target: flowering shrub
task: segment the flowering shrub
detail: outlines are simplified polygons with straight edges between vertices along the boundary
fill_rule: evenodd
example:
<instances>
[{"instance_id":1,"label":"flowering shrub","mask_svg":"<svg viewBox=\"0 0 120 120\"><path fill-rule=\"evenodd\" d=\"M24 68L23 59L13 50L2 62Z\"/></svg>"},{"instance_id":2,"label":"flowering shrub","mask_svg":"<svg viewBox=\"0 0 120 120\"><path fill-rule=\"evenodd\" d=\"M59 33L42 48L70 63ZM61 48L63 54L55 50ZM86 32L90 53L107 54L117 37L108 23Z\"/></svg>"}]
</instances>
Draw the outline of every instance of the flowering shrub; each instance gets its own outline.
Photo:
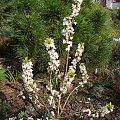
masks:
<instances>
[{"instance_id":1,"label":"flowering shrub","mask_svg":"<svg viewBox=\"0 0 120 120\"><path fill-rule=\"evenodd\" d=\"M69 59L69 53L72 46L72 42L74 33L74 29L73 25L76 25L77 23L75 20L75 18L79 13L81 6L83 0L74 0L74 4L72 4L72 12L70 16L64 18L63 21L63 28L62 32L64 37L63 42L66 46L66 50L67 54L66 59L66 68L63 74L59 69L60 65L59 55L56 51L56 48L54 42L55 41L51 38L47 38L45 41L46 51L47 49L50 58L49 67L48 65L49 80L47 85L45 85L49 95L48 98L48 102L51 107L51 110L49 110L49 115L52 120L57 118L58 119L59 119L69 99L73 92L79 88L80 87L84 87L84 85L87 81L88 80L88 76L86 68L84 64L85 63L80 63L79 67L82 75L82 81L79 81L79 84L76 86L74 88L72 82L74 81L76 74L76 67L79 62L80 62L84 48L84 43L79 43L78 46L77 50L76 50L74 59L72 60L70 65L68 65ZM36 104L38 108L41 106L43 106L43 104L39 101L38 94L39 89L38 89L36 84L33 79L32 68L33 65L31 61L26 58L22 65L23 72L22 76L24 84L24 90L28 93L29 99L30 99ZM62 98L63 98L65 93L69 93L66 100L65 101L63 105L61 102ZM57 88L53 80L55 79L58 83ZM89 117L90 115L90 111L82 111L85 112L89 112ZM105 114L110 112L106 111L105 110ZM108 107L110 108L110 110L114 108ZM21 94L23 95L23 91ZM73 87L73 89L70 88ZM25 96L22 97L25 98Z\"/></svg>"}]
</instances>

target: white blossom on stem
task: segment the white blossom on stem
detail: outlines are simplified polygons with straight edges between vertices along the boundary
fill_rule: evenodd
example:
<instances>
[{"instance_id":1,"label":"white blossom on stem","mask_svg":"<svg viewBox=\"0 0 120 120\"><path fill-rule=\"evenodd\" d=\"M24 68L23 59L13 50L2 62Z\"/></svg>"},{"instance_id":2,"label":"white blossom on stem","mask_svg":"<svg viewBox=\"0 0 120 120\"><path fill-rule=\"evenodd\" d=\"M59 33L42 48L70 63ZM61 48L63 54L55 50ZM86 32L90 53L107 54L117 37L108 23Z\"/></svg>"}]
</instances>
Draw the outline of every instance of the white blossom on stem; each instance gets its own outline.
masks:
<instances>
[{"instance_id":1,"label":"white blossom on stem","mask_svg":"<svg viewBox=\"0 0 120 120\"><path fill-rule=\"evenodd\" d=\"M34 94L34 98L35 100L34 101L36 105L37 103L37 106L40 106L38 98L38 94L39 88L37 88L37 86L33 79L33 72L32 74L33 69L33 65L31 61L32 60L26 60L28 61L24 61L22 64L22 71L23 69L22 77L24 85L24 89L28 92L26 93L30 93L28 94L30 99L32 100L33 99L32 94Z\"/></svg>"},{"instance_id":2,"label":"white blossom on stem","mask_svg":"<svg viewBox=\"0 0 120 120\"><path fill-rule=\"evenodd\" d=\"M48 99L49 104L53 107L52 108L56 109L54 108L56 108L55 103L55 97L58 97L56 98L61 99L61 97L59 91L58 91L54 89L53 88L52 82L51 84L49 81L49 83L46 87L49 92L50 90L50 95Z\"/></svg>"},{"instance_id":3,"label":"white blossom on stem","mask_svg":"<svg viewBox=\"0 0 120 120\"><path fill-rule=\"evenodd\" d=\"M55 102L54 98L51 94L48 99L49 104L53 107L51 108L55 108L54 109L56 108L55 103Z\"/></svg>"},{"instance_id":4,"label":"white blossom on stem","mask_svg":"<svg viewBox=\"0 0 120 120\"><path fill-rule=\"evenodd\" d=\"M66 51L70 51L70 49L72 46L72 41L74 32L73 23L73 18L71 17L66 17L63 19L63 23L64 29L62 31L64 37L65 37L63 41L63 44L67 44L67 46Z\"/></svg>"},{"instance_id":5,"label":"white blossom on stem","mask_svg":"<svg viewBox=\"0 0 120 120\"><path fill-rule=\"evenodd\" d=\"M45 45L47 50L50 57L50 62L47 64L49 64L48 71L51 72L56 72L56 74L59 70L59 68L60 62L58 53L54 50L56 50L56 48L54 44L54 40L50 38L47 38L45 41Z\"/></svg>"},{"instance_id":6,"label":"white blossom on stem","mask_svg":"<svg viewBox=\"0 0 120 120\"><path fill-rule=\"evenodd\" d=\"M107 104L105 104L107 105L102 107L96 111L96 116L99 117L103 117L107 114L108 114L113 111L114 107L114 106L111 102Z\"/></svg>"},{"instance_id":7,"label":"white blossom on stem","mask_svg":"<svg viewBox=\"0 0 120 120\"><path fill-rule=\"evenodd\" d=\"M68 53L67 59L66 70L65 75L62 86L60 87L60 91L63 91L61 92L66 93L67 91L67 86L70 86L72 82L74 79L75 75L71 77L69 74L74 71L74 74L76 70L76 66L79 61L80 61L82 54L82 53L84 49L84 45L79 44L78 47L78 51L77 49L75 56L75 60L74 58L71 64L73 65L70 66L68 71L67 72L68 64L69 53L71 46L72 48L72 42L74 33L74 29L73 25L76 25L77 23L74 18L77 16L78 16L81 6L83 0L74 0L74 4L72 4L72 12L70 16L69 17L65 17L63 20L63 24L64 28L63 27L62 33L64 37L63 41L64 42L62 43L67 45L66 50ZM81 46L83 47L81 50Z\"/></svg>"},{"instance_id":8,"label":"white blossom on stem","mask_svg":"<svg viewBox=\"0 0 120 120\"><path fill-rule=\"evenodd\" d=\"M84 51L84 43L79 43L78 46L77 51L76 49L75 57L72 61L71 64L73 65L69 67L71 67L75 69L76 69L76 66L78 62L80 62L82 55L82 54Z\"/></svg>"},{"instance_id":9,"label":"white blossom on stem","mask_svg":"<svg viewBox=\"0 0 120 120\"><path fill-rule=\"evenodd\" d=\"M72 48L72 43L74 32L73 24L76 25L77 23L77 21L76 23L74 19L77 15L78 16L80 10L80 6L81 6L83 0L75 0L73 1L76 3L72 4L72 12L70 16L69 17L65 17L63 20L63 25L64 27L62 31L64 37L63 42L63 44L67 44L66 52L67 50L69 53L71 46Z\"/></svg>"},{"instance_id":10,"label":"white blossom on stem","mask_svg":"<svg viewBox=\"0 0 120 120\"><path fill-rule=\"evenodd\" d=\"M56 99L60 100L61 99L61 95L60 95L59 91L58 91L54 89L53 90L53 86L51 82L49 82L49 83L46 87L47 89L50 93L49 98L48 96L48 101L52 108L55 110L57 109L56 104ZM55 114L54 111L51 111L51 114L54 118Z\"/></svg>"},{"instance_id":11,"label":"white blossom on stem","mask_svg":"<svg viewBox=\"0 0 120 120\"><path fill-rule=\"evenodd\" d=\"M114 110L114 106L111 102L109 103L104 106L101 106L101 104L99 109L88 109L90 108L86 109L85 108L81 111L84 113L82 114L87 113L86 115L89 117L98 118L104 117L107 113L108 114ZM83 115L80 116L83 117ZM86 102L85 101L85 103L86 103ZM89 101L89 103L90 103L90 102Z\"/></svg>"},{"instance_id":12,"label":"white blossom on stem","mask_svg":"<svg viewBox=\"0 0 120 120\"><path fill-rule=\"evenodd\" d=\"M72 12L71 16L74 17L78 16L79 15L80 7L83 1L84 0L75 0L73 1L76 3L72 4Z\"/></svg>"},{"instance_id":13,"label":"white blossom on stem","mask_svg":"<svg viewBox=\"0 0 120 120\"><path fill-rule=\"evenodd\" d=\"M45 41L45 45L47 50L50 57L50 63L49 61L48 65L49 63L48 72L53 73L54 73L54 76L55 74L58 79L58 75L60 62L58 53L56 52L56 48L54 44L54 40L50 38L47 38ZM61 99L61 97L58 91L54 89L53 90L53 86L51 80L52 79L50 76L50 80L47 86L46 85L47 90L51 93L50 94L48 98L48 101L50 105L51 105L53 109L56 109L56 98ZM52 111L51 114L53 117L55 115L54 111Z\"/></svg>"},{"instance_id":14,"label":"white blossom on stem","mask_svg":"<svg viewBox=\"0 0 120 120\"><path fill-rule=\"evenodd\" d=\"M81 63L79 67L80 69L80 71L82 75L82 81L78 83L82 86L80 87L84 87L84 84L88 82L87 81L89 77L87 73L86 67L85 67L84 63Z\"/></svg>"},{"instance_id":15,"label":"white blossom on stem","mask_svg":"<svg viewBox=\"0 0 120 120\"><path fill-rule=\"evenodd\" d=\"M65 78L63 82L63 86L61 87L61 91L64 93L68 92L67 91L67 85L68 87L72 85L71 84L73 81L75 77L75 75L77 63L79 63L81 59L82 54L84 50L84 43L80 43L79 45L78 43L78 47L75 54L75 58L72 60L71 65L70 67L69 65L69 69L67 75L66 74Z\"/></svg>"}]
</instances>

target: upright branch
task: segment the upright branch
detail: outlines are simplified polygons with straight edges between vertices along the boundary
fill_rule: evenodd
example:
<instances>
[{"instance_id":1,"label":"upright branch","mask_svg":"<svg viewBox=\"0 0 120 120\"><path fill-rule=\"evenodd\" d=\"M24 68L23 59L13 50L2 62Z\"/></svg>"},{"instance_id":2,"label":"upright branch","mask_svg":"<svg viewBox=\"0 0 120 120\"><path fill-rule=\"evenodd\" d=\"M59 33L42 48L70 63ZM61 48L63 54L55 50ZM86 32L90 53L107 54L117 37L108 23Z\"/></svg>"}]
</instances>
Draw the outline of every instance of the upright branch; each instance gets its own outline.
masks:
<instances>
[{"instance_id":1,"label":"upright branch","mask_svg":"<svg viewBox=\"0 0 120 120\"><path fill-rule=\"evenodd\" d=\"M57 74L59 72L59 68L60 62L58 53L56 52L56 48L54 44L54 40L51 38L47 38L45 41L46 50L47 50L50 57L50 62L48 63L49 67L48 68L48 72L51 72Z\"/></svg>"},{"instance_id":2,"label":"upright branch","mask_svg":"<svg viewBox=\"0 0 120 120\"><path fill-rule=\"evenodd\" d=\"M54 77L57 77L54 79L58 80L59 67L60 63L59 56L57 52L56 53L56 48L54 44L54 40L51 38L47 38L45 41L45 45L47 50L50 57L50 62L47 64L49 65L48 68L48 73L50 73L50 81L49 81L47 86L46 87L47 89L50 93L48 100L49 104L52 106L53 110L52 109L51 114L54 118L55 115L54 110L55 112L57 108L56 107L56 103L55 98L60 99L61 99L61 97L59 91L55 90L52 82L52 73ZM59 111L58 109L58 113L59 115Z\"/></svg>"},{"instance_id":3,"label":"upright branch","mask_svg":"<svg viewBox=\"0 0 120 120\"><path fill-rule=\"evenodd\" d=\"M75 57L71 63L71 66L69 66L69 71L68 68L68 61L70 48L72 47L72 43L74 32L73 24L74 25L76 25L77 24L74 19L79 13L81 4L83 0L74 0L74 4L72 4L72 12L70 16L63 19L63 25L64 27L62 31L64 37L63 44L65 44L67 45L66 49L67 53L67 58L66 69L65 71L63 83L61 84L62 81L58 81L60 82L60 85L58 89L56 91L55 89L52 82L52 75L56 76L57 80L59 79L60 74L59 67L60 63L58 54L57 54L55 45L54 44L54 40L51 38L47 38L45 41L45 45L47 50L50 57L50 62L48 64L48 71L50 74L50 80L47 86L46 87L50 93L48 100L50 105L51 105L53 109L52 114L52 116L55 116L55 112L57 108L58 110L58 112L57 113L59 117L60 113L59 114L61 107L60 102L62 95L62 94L67 93L68 89L67 87L71 85L72 81L74 80L76 69L77 64L81 59L82 54L84 50L84 44L82 43L78 44L78 47L75 54Z\"/></svg>"},{"instance_id":4,"label":"upright branch","mask_svg":"<svg viewBox=\"0 0 120 120\"><path fill-rule=\"evenodd\" d=\"M33 77L33 72L32 74L33 70L33 65L30 59L29 61L27 57L26 58L23 62L22 65L23 74L22 72L22 77L24 85L24 89L28 94L29 99L33 102L34 102L34 104L39 108L42 106L44 105L39 101L38 94L39 88L37 88L37 84L34 82ZM20 95L23 95L24 91L20 93L22 94Z\"/></svg>"},{"instance_id":5,"label":"upright branch","mask_svg":"<svg viewBox=\"0 0 120 120\"><path fill-rule=\"evenodd\" d=\"M82 75L82 81L81 81L78 83L82 86L80 87L84 87L84 84L88 82L87 81L89 77L87 73L86 66L85 67L84 63L80 63L79 67L80 69L80 71Z\"/></svg>"},{"instance_id":6,"label":"upright branch","mask_svg":"<svg viewBox=\"0 0 120 120\"><path fill-rule=\"evenodd\" d=\"M66 93L67 92L69 87L70 87L72 82L73 82L74 79L76 74L74 73L76 73L76 69L77 63L79 63L81 59L83 51L84 51L84 43L79 43L78 46L77 51L76 49L75 57L72 61L70 67L69 65L69 69L64 79L63 84L61 87L61 89L62 93Z\"/></svg>"},{"instance_id":7,"label":"upright branch","mask_svg":"<svg viewBox=\"0 0 120 120\"><path fill-rule=\"evenodd\" d=\"M67 57L66 58L66 67L64 77L63 84L61 90L64 92L62 93L66 93L67 91L67 87L66 87L69 83L69 87L74 78L75 74L74 75L75 71L76 68L71 68L71 66L70 66L68 71L68 67L69 53L71 46L72 48L72 42L74 33L74 29L73 25L75 25L78 23L75 21L75 17L79 15L79 10L80 12L81 5L83 1L84 0L74 0L74 4L72 4L72 12L70 16L69 17L65 17L63 20L63 27L64 27L62 31L63 37L64 35L63 44L66 44ZM74 59L72 62L72 63L74 66L75 67L79 61L79 60ZM78 51L81 51L80 44L79 43L78 48L79 46ZM81 44L83 48L81 49L84 50L84 45ZM77 50L76 53L75 57L77 57ZM70 79L67 83L66 81L70 78ZM81 55L80 58L82 55L81 53ZM70 75L73 74L72 76Z\"/></svg>"},{"instance_id":8,"label":"upright branch","mask_svg":"<svg viewBox=\"0 0 120 120\"><path fill-rule=\"evenodd\" d=\"M83 0L74 0L74 4L72 4L72 12L70 16L64 18L63 21L63 27L64 27L62 31L63 37L64 35L63 44L66 44L67 45L66 49L67 53L66 66L65 72L65 76L66 78L68 68L68 64L69 54L70 49L72 46L72 42L74 33L74 29L73 25L76 25L77 23L74 18L79 15L79 12L81 7L80 7L82 3Z\"/></svg>"}]
</instances>

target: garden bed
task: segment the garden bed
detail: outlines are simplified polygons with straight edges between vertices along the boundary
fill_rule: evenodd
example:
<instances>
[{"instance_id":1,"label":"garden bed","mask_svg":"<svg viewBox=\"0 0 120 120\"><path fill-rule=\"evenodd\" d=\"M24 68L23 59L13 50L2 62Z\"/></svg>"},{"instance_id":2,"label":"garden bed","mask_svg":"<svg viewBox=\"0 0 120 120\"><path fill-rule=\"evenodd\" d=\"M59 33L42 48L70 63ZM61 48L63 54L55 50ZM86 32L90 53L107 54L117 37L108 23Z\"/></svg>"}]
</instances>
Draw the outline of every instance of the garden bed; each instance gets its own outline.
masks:
<instances>
[{"instance_id":1,"label":"garden bed","mask_svg":"<svg viewBox=\"0 0 120 120\"><path fill-rule=\"evenodd\" d=\"M98 98L92 97L88 94L82 91L82 92L78 90L71 96L61 116L60 120L86 120L89 118L84 114L81 112L85 109L89 109L92 111L96 110L94 109L99 109L100 106L103 106L110 102L115 105L115 107L114 111L102 118L93 118L92 116L90 120L119 120L120 118L120 98L119 93L112 89L105 88L102 97ZM0 84L0 101L7 101L9 104L7 109L5 107L2 108L4 112L3 114L4 115L0 117L4 120L7 115L13 116L17 116L21 111L25 111L26 107L27 106L31 105L31 103L28 99L27 101L23 99L22 98L20 95L20 90L21 92L23 88L21 83L16 82L16 83L5 81L1 81ZM44 95L44 86L41 84L38 85L38 86L40 90L39 93L39 97L43 97ZM38 117L48 111L41 109L39 112L39 116L37 112L31 113L34 117ZM49 105L45 99L43 99L45 104ZM81 119L81 113L83 117ZM9 109L9 113L7 110L8 109ZM8 102L11 101L10 103ZM40 112L41 110L41 114Z\"/></svg>"}]
</instances>

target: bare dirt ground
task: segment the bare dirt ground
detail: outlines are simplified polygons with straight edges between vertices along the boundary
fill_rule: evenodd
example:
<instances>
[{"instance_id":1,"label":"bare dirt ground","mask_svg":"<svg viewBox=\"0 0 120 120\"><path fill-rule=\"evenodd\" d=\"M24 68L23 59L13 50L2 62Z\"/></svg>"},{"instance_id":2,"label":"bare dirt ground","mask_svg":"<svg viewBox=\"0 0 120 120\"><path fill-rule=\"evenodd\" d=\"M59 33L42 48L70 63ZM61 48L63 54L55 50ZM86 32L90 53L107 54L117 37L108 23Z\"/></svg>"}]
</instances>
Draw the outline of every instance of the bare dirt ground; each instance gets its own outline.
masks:
<instances>
[{"instance_id":1,"label":"bare dirt ground","mask_svg":"<svg viewBox=\"0 0 120 120\"><path fill-rule=\"evenodd\" d=\"M120 93L115 91L114 88L112 89L105 89L102 97L100 98L95 98L88 95L84 93L79 91L74 93L70 98L62 114L60 119L63 120L120 120ZM0 81L0 101L7 100L7 101L11 101L12 99L12 102L10 103L9 109L10 112L9 113L10 115L13 114L15 115L21 111L25 109L25 105L29 105L30 104L29 101L25 101L19 96L19 92L23 89L21 83L16 83ZM107 105L105 104L111 102L113 103L115 107L114 111L107 115L106 114L104 118L86 118L85 114L83 118L80 118L80 114L83 109L87 109L88 108L92 110L97 109L98 109L100 105L102 106ZM3 109L4 113L1 117L0 115L0 120L5 120L5 114L6 110L4 105ZM41 93L42 92L44 92L44 87L40 87L41 90L40 94L40 98L42 96L43 98L43 93ZM45 101L44 101L45 103L47 102ZM88 99L89 98L91 99Z\"/></svg>"}]
</instances>

